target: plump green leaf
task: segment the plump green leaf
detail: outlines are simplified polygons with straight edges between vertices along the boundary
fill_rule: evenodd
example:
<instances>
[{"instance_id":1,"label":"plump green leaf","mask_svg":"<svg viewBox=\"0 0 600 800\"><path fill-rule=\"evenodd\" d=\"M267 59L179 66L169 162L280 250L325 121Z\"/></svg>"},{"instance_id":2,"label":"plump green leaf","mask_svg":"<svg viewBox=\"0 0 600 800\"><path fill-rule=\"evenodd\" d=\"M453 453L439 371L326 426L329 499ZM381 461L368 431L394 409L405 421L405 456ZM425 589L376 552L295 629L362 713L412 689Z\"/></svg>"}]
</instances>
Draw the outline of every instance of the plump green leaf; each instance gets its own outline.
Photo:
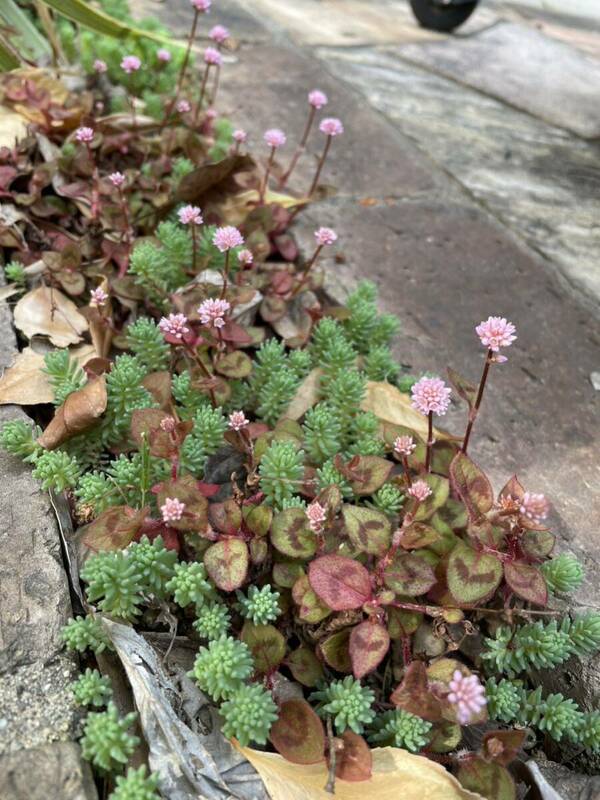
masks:
<instances>
[{"instance_id":1,"label":"plump green leaf","mask_svg":"<svg viewBox=\"0 0 600 800\"><path fill-rule=\"evenodd\" d=\"M334 611L339 611L359 608L371 598L371 583L369 573L363 565L349 558L338 555L324 555L311 562L308 574L310 585L321 601Z\"/></svg>"},{"instance_id":2,"label":"plump green leaf","mask_svg":"<svg viewBox=\"0 0 600 800\"><path fill-rule=\"evenodd\" d=\"M305 686L310 687L316 686L323 677L323 668L312 649L306 645L302 645L287 656L285 663L290 670L295 680Z\"/></svg>"},{"instance_id":3,"label":"plump green leaf","mask_svg":"<svg viewBox=\"0 0 600 800\"><path fill-rule=\"evenodd\" d=\"M502 564L498 558L493 555L479 552L460 540L450 554L447 566L447 581L449 590L457 603L469 605L478 603L492 596L499 585L502 578Z\"/></svg>"},{"instance_id":4,"label":"plump green leaf","mask_svg":"<svg viewBox=\"0 0 600 800\"><path fill-rule=\"evenodd\" d=\"M476 757L463 761L457 775L458 780L465 789L478 793L488 800L516 800L516 789L512 778L506 768L495 762L489 762L480 757Z\"/></svg>"},{"instance_id":5,"label":"plump green leaf","mask_svg":"<svg viewBox=\"0 0 600 800\"><path fill-rule=\"evenodd\" d=\"M292 699L285 702L280 706L278 718L272 726L269 737L275 749L287 760L293 763L305 765L318 763L325 759L325 736L322 722L306 700L298 699Z\"/></svg>"},{"instance_id":6,"label":"plump green leaf","mask_svg":"<svg viewBox=\"0 0 600 800\"><path fill-rule=\"evenodd\" d=\"M428 547L441 541L443 537L434 527L423 523L416 522L404 529L403 530L400 542L401 547L406 550L413 550Z\"/></svg>"},{"instance_id":7,"label":"plump green leaf","mask_svg":"<svg viewBox=\"0 0 600 800\"><path fill-rule=\"evenodd\" d=\"M209 575L218 588L226 592L231 592L239 588L246 580L249 564L249 555L247 545L242 540L234 538L226 538L210 546L204 554L204 564Z\"/></svg>"},{"instance_id":8,"label":"plump green leaf","mask_svg":"<svg viewBox=\"0 0 600 800\"><path fill-rule=\"evenodd\" d=\"M422 613L404 610L393 607L386 608L388 631L391 639L401 639L415 632L424 618Z\"/></svg>"},{"instance_id":9,"label":"plump green leaf","mask_svg":"<svg viewBox=\"0 0 600 800\"><path fill-rule=\"evenodd\" d=\"M323 602L319 598L312 588L306 575L303 575L296 580L292 589L292 596L294 601L298 607L298 615L301 620L310 624L315 624L321 621L331 614L331 609Z\"/></svg>"},{"instance_id":10,"label":"plump green leaf","mask_svg":"<svg viewBox=\"0 0 600 800\"><path fill-rule=\"evenodd\" d=\"M304 575L303 563L299 561L291 561L286 561L276 562L273 566L272 575L274 583L279 586L286 588L292 588L298 578Z\"/></svg>"},{"instance_id":11,"label":"plump green leaf","mask_svg":"<svg viewBox=\"0 0 600 800\"><path fill-rule=\"evenodd\" d=\"M290 508L276 514L273 519L270 535L271 541L274 547L283 554L294 558L307 559L314 555L316 551L317 539L316 534L310 529L305 511L301 508Z\"/></svg>"},{"instance_id":12,"label":"plump green leaf","mask_svg":"<svg viewBox=\"0 0 600 800\"><path fill-rule=\"evenodd\" d=\"M522 549L526 555L536 559L542 559L547 557L552 553L555 543L555 536L550 532L546 530L526 530L519 541Z\"/></svg>"},{"instance_id":13,"label":"plump green leaf","mask_svg":"<svg viewBox=\"0 0 600 800\"><path fill-rule=\"evenodd\" d=\"M221 357L215 364L215 368L218 373L232 379L240 379L249 376L252 371L252 361L248 355L239 350L236 350Z\"/></svg>"},{"instance_id":14,"label":"plump green leaf","mask_svg":"<svg viewBox=\"0 0 600 800\"><path fill-rule=\"evenodd\" d=\"M266 674L278 668L284 659L286 649L285 638L273 625L256 625L246 620L241 632L241 639L251 651L256 669L259 673Z\"/></svg>"},{"instance_id":15,"label":"plump green leaf","mask_svg":"<svg viewBox=\"0 0 600 800\"><path fill-rule=\"evenodd\" d=\"M422 559L413 554L397 551L391 562L383 572L384 584L398 594L414 597L426 593L436 582L435 574L432 568Z\"/></svg>"},{"instance_id":16,"label":"plump green leaf","mask_svg":"<svg viewBox=\"0 0 600 800\"><path fill-rule=\"evenodd\" d=\"M319 643L318 650L327 665L339 672L346 674L352 672L352 663L349 651L349 643L351 632L351 628L345 628L330 635L324 639Z\"/></svg>"},{"instance_id":17,"label":"plump green leaf","mask_svg":"<svg viewBox=\"0 0 600 800\"><path fill-rule=\"evenodd\" d=\"M383 659L388 651L390 643L390 637L385 626L372 619L367 619L352 629L349 641L349 650L354 677L360 679L376 669Z\"/></svg>"},{"instance_id":18,"label":"plump green leaf","mask_svg":"<svg viewBox=\"0 0 600 800\"><path fill-rule=\"evenodd\" d=\"M522 598L534 604L543 606L547 604L548 594L547 587L545 579L540 569L536 566L520 562L509 562L504 565L504 575L506 582L513 592Z\"/></svg>"},{"instance_id":19,"label":"plump green leaf","mask_svg":"<svg viewBox=\"0 0 600 800\"><path fill-rule=\"evenodd\" d=\"M391 522L385 514L377 510L361 506L343 505L342 512L345 529L351 541L357 550L375 555L381 556L389 549L391 541Z\"/></svg>"},{"instance_id":20,"label":"plump green leaf","mask_svg":"<svg viewBox=\"0 0 600 800\"><path fill-rule=\"evenodd\" d=\"M431 732L431 737L427 749L435 753L445 753L450 752L456 748L461 740L462 736L462 730L460 725L446 720L435 724Z\"/></svg>"},{"instance_id":21,"label":"plump green leaf","mask_svg":"<svg viewBox=\"0 0 600 800\"><path fill-rule=\"evenodd\" d=\"M250 505L242 507L243 519L248 529L256 536L262 537L266 536L271 526L273 518L273 509L264 503L259 505Z\"/></svg>"}]
</instances>

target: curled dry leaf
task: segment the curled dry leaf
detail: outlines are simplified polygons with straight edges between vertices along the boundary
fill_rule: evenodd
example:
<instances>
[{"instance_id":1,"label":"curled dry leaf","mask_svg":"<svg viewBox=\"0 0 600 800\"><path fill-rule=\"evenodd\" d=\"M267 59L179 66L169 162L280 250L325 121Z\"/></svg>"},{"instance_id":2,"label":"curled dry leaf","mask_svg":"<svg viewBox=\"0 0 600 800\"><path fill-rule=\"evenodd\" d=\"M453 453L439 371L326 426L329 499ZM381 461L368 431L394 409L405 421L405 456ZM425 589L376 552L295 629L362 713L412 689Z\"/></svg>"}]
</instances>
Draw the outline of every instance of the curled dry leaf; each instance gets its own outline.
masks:
<instances>
[{"instance_id":1,"label":"curled dry leaf","mask_svg":"<svg viewBox=\"0 0 600 800\"><path fill-rule=\"evenodd\" d=\"M27 120L19 113L10 109L5 106L0 106L0 147L7 147L11 149L14 147L16 141L24 138L27 134Z\"/></svg>"},{"instance_id":2,"label":"curled dry leaf","mask_svg":"<svg viewBox=\"0 0 600 800\"><path fill-rule=\"evenodd\" d=\"M57 410L54 417L38 439L38 443L43 447L50 450L55 448L70 438L92 427L106 409L107 401L106 381L104 375L90 381L81 389L70 394L65 401Z\"/></svg>"},{"instance_id":3,"label":"curled dry leaf","mask_svg":"<svg viewBox=\"0 0 600 800\"><path fill-rule=\"evenodd\" d=\"M381 421L408 427L425 438L427 437L427 418L412 407L410 397L402 392L396 387L386 382L380 382L368 381L366 385L366 394L361 406L362 410L373 412ZM434 432L436 440L454 440L451 435L436 428Z\"/></svg>"},{"instance_id":4,"label":"curled dry leaf","mask_svg":"<svg viewBox=\"0 0 600 800\"><path fill-rule=\"evenodd\" d=\"M286 419L298 420L314 405L318 402L319 396L319 392L320 380L323 373L320 368L315 368L306 376L298 388L295 395L281 418Z\"/></svg>"},{"instance_id":5,"label":"curled dry leaf","mask_svg":"<svg viewBox=\"0 0 600 800\"><path fill-rule=\"evenodd\" d=\"M482 800L480 795L463 788L442 766L422 756L413 755L398 748L389 747L373 749L372 777L367 781L355 782L336 780L335 789L335 800L364 800L369 797L381 800L421 800L425 797L429 800ZM325 764L302 765L289 763L281 755L239 747L240 752L248 759L262 779L272 800L331 800L332 795L326 792L324 788L329 776Z\"/></svg>"},{"instance_id":6,"label":"curled dry leaf","mask_svg":"<svg viewBox=\"0 0 600 800\"><path fill-rule=\"evenodd\" d=\"M46 286L41 286L25 294L14 307L14 322L17 328L30 338L36 335L46 335L56 347L65 347L79 342L82 338L81 334L88 330L88 324L86 320L78 310L75 304L60 291Z\"/></svg>"}]
</instances>

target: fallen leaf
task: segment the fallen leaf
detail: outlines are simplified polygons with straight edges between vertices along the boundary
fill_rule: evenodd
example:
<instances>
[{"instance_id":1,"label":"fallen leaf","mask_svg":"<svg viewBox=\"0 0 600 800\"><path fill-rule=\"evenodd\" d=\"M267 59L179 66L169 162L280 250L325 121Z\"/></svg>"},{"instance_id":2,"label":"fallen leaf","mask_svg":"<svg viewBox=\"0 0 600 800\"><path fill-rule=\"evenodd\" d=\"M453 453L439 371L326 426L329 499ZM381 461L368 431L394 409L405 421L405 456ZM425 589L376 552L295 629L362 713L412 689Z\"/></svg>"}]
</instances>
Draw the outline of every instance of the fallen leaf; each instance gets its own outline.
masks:
<instances>
[{"instance_id":1,"label":"fallen leaf","mask_svg":"<svg viewBox=\"0 0 600 800\"><path fill-rule=\"evenodd\" d=\"M7 404L14 404L26 406L52 402L54 398L54 393L50 384L48 375L42 371L44 364L44 355L35 351L30 347L28 347L18 354L12 366L6 369L0 380L0 405ZM71 356L82 366L96 355L93 346L85 344L71 350Z\"/></svg>"},{"instance_id":2,"label":"fallen leaf","mask_svg":"<svg viewBox=\"0 0 600 800\"><path fill-rule=\"evenodd\" d=\"M80 314L75 304L61 292L46 286L41 286L25 294L17 303L14 310L14 325L29 338L38 335L47 335L51 342L58 347L65 347L79 342L82 338L81 334L89 329L87 320Z\"/></svg>"},{"instance_id":3,"label":"fallen leaf","mask_svg":"<svg viewBox=\"0 0 600 800\"><path fill-rule=\"evenodd\" d=\"M251 211L257 207L260 199L258 189L248 189L237 194L227 196L218 206L220 217L228 224L238 226L244 222ZM264 200L265 205L276 204L286 209L303 206L309 202L309 198L297 198L289 195L267 190Z\"/></svg>"},{"instance_id":4,"label":"fallen leaf","mask_svg":"<svg viewBox=\"0 0 600 800\"><path fill-rule=\"evenodd\" d=\"M61 443L93 426L105 410L107 403L106 381L103 375L98 378L92 380L80 389L70 394L62 405L56 410L55 415L42 434L38 439L38 443L43 447L50 450L58 447Z\"/></svg>"},{"instance_id":5,"label":"fallen leaf","mask_svg":"<svg viewBox=\"0 0 600 800\"><path fill-rule=\"evenodd\" d=\"M12 150L16 141L25 137L27 133L27 121L18 113L4 106L0 106L0 147L7 147Z\"/></svg>"},{"instance_id":6,"label":"fallen leaf","mask_svg":"<svg viewBox=\"0 0 600 800\"><path fill-rule=\"evenodd\" d=\"M319 397L320 380L323 373L320 368L315 368L306 376L298 388L289 405L282 415L280 419L287 419L298 420L318 401Z\"/></svg>"},{"instance_id":7,"label":"fallen leaf","mask_svg":"<svg viewBox=\"0 0 600 800\"><path fill-rule=\"evenodd\" d=\"M366 387L366 395L361 405L362 410L373 412L381 421L408 427L427 438L428 432L428 425L427 418L412 407L410 398L407 394L403 393L396 387L386 382L380 382L368 381ZM437 440L455 440L450 434L435 428L434 435Z\"/></svg>"},{"instance_id":8,"label":"fallen leaf","mask_svg":"<svg viewBox=\"0 0 600 800\"><path fill-rule=\"evenodd\" d=\"M12 283L13 284L8 284L0 288L0 300L6 300L22 291L22 287L21 287L16 284Z\"/></svg>"},{"instance_id":9,"label":"fallen leaf","mask_svg":"<svg viewBox=\"0 0 600 800\"><path fill-rule=\"evenodd\" d=\"M371 779L357 783L335 780L335 800L364 800L370 796L379 800L421 800L425 797L429 800L484 800L480 796L461 787L457 780L440 765L424 757L411 754L398 748L387 747L372 750L373 762ZM272 800L331 800L332 795L324 790L328 777L327 767L323 764L305 765L292 764L277 754L237 746L241 753L248 759L262 779Z\"/></svg>"}]
</instances>

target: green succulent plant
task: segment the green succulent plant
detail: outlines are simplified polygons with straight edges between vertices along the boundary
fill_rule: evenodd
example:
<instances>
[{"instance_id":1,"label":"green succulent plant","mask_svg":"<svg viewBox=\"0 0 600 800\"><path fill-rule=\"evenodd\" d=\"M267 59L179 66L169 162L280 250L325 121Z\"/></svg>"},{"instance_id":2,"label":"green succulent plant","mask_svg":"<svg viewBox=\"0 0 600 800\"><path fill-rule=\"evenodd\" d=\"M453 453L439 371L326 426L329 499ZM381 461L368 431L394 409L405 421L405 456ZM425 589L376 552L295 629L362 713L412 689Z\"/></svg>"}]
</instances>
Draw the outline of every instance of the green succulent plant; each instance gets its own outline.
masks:
<instances>
[{"instance_id":1,"label":"green succulent plant","mask_svg":"<svg viewBox=\"0 0 600 800\"><path fill-rule=\"evenodd\" d=\"M139 769L129 768L125 776L116 776L116 788L109 796L109 800L160 800L160 796L157 791L158 781L158 775L148 774L144 764Z\"/></svg>"},{"instance_id":2,"label":"green succulent plant","mask_svg":"<svg viewBox=\"0 0 600 800\"><path fill-rule=\"evenodd\" d=\"M415 715L400 709L389 711L379 715L372 726L373 731L368 740L380 746L392 746L399 747L414 753L418 752L429 743L432 724Z\"/></svg>"},{"instance_id":3,"label":"green succulent plant","mask_svg":"<svg viewBox=\"0 0 600 800\"><path fill-rule=\"evenodd\" d=\"M279 604L280 593L271 589L271 585L267 584L260 589L254 585L250 586L246 597L241 591L237 592L238 603L240 611L243 617L250 620L256 625L264 625L276 619L282 613Z\"/></svg>"},{"instance_id":4,"label":"green succulent plant","mask_svg":"<svg viewBox=\"0 0 600 800\"><path fill-rule=\"evenodd\" d=\"M174 565L174 573L165 586L166 591L172 595L176 603L182 608L194 603L198 609L207 601L212 600L215 595L214 587L208 578L204 565L199 562L182 562Z\"/></svg>"},{"instance_id":5,"label":"green succulent plant","mask_svg":"<svg viewBox=\"0 0 600 800\"><path fill-rule=\"evenodd\" d=\"M310 700L318 702L317 713L324 718L331 715L336 731L340 734L349 729L358 734L362 734L365 726L371 725L376 715L372 707L375 697L374 692L369 688L364 686L350 675L341 680L334 680L325 687L311 694Z\"/></svg>"},{"instance_id":6,"label":"green succulent plant","mask_svg":"<svg viewBox=\"0 0 600 800\"><path fill-rule=\"evenodd\" d=\"M208 647L201 647L195 661L191 674L200 688L214 700L226 699L232 696L242 683L250 677L253 671L253 659L246 644L230 636L223 634L219 638L209 642Z\"/></svg>"},{"instance_id":7,"label":"green succulent plant","mask_svg":"<svg viewBox=\"0 0 600 800\"><path fill-rule=\"evenodd\" d=\"M61 638L66 645L68 649L82 653L89 649L93 650L97 654L102 652L106 649L110 650L113 649L109 639L104 630L100 621L96 618L92 616L72 618L61 630Z\"/></svg>"},{"instance_id":8,"label":"green succulent plant","mask_svg":"<svg viewBox=\"0 0 600 800\"><path fill-rule=\"evenodd\" d=\"M140 741L138 737L127 731L137 718L137 714L133 712L120 718L116 706L110 702L105 712L90 712L86 719L83 736L80 742L83 756L88 760L98 769L108 772L120 771L128 761Z\"/></svg>"},{"instance_id":9,"label":"green succulent plant","mask_svg":"<svg viewBox=\"0 0 600 800\"><path fill-rule=\"evenodd\" d=\"M230 738L234 736L244 748L251 742L261 745L266 744L268 735L272 725L278 717L277 707L270 692L260 685L256 684L241 684L221 706L220 711L224 718L223 731L224 735Z\"/></svg>"},{"instance_id":10,"label":"green succulent plant","mask_svg":"<svg viewBox=\"0 0 600 800\"><path fill-rule=\"evenodd\" d=\"M112 696L112 689L110 679L102 675L98 670L87 668L71 686L73 694L78 705L90 705L98 707L105 706Z\"/></svg>"}]
</instances>

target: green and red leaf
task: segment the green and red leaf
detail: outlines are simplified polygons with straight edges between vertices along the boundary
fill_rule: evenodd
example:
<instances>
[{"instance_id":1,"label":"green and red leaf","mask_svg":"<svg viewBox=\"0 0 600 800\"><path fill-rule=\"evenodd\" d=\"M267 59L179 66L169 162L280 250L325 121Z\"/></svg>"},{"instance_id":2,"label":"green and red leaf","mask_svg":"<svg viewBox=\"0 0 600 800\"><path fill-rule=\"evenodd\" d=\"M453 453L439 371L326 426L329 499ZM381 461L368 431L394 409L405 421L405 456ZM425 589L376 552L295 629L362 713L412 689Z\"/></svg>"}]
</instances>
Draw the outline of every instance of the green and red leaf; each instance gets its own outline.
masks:
<instances>
[{"instance_id":1,"label":"green and red leaf","mask_svg":"<svg viewBox=\"0 0 600 800\"><path fill-rule=\"evenodd\" d=\"M253 656L255 668L260 674L267 674L278 668L284 659L286 650L285 637L273 625L256 625L246 620L242 629L240 638L249 648Z\"/></svg>"},{"instance_id":2,"label":"green and red leaf","mask_svg":"<svg viewBox=\"0 0 600 800\"><path fill-rule=\"evenodd\" d=\"M368 619L353 628L349 640L349 650L353 673L356 679L360 679L375 670L388 652L390 644L390 637L385 626L378 622Z\"/></svg>"},{"instance_id":3,"label":"green and red leaf","mask_svg":"<svg viewBox=\"0 0 600 800\"><path fill-rule=\"evenodd\" d=\"M526 530L523 534L520 540L520 545L525 555L531 558L538 559L542 559L547 558L551 554L555 544L556 538L552 533L547 530Z\"/></svg>"},{"instance_id":4,"label":"green and red leaf","mask_svg":"<svg viewBox=\"0 0 600 800\"><path fill-rule=\"evenodd\" d=\"M415 522L411 525L403 529L400 544L403 549L408 550L421 549L437 543L442 540L442 535L433 527L424 523Z\"/></svg>"},{"instance_id":5,"label":"green and red leaf","mask_svg":"<svg viewBox=\"0 0 600 800\"><path fill-rule=\"evenodd\" d=\"M383 575L385 585L398 594L413 597L426 593L436 584L436 577L433 569L426 561L414 554L397 551L394 555L391 562L385 569Z\"/></svg>"},{"instance_id":6,"label":"green and red leaf","mask_svg":"<svg viewBox=\"0 0 600 800\"><path fill-rule=\"evenodd\" d=\"M295 582L292 589L292 596L294 601L298 607L298 615L301 620L310 624L316 624L331 614L331 609L323 602L320 599L311 587L308 576L302 575Z\"/></svg>"},{"instance_id":7,"label":"green and red leaf","mask_svg":"<svg viewBox=\"0 0 600 800\"><path fill-rule=\"evenodd\" d=\"M290 557L302 559L308 559L316 553L317 535L310 529L305 511L301 507L287 509L276 514L273 519L270 534L271 542L276 550Z\"/></svg>"},{"instance_id":8,"label":"green and red leaf","mask_svg":"<svg viewBox=\"0 0 600 800\"><path fill-rule=\"evenodd\" d=\"M502 578L503 571L501 562L496 556L478 551L460 540L450 554L448 559L447 570L447 582L450 593L459 605L469 605L476 604L492 596L498 587Z\"/></svg>"},{"instance_id":9,"label":"green and red leaf","mask_svg":"<svg viewBox=\"0 0 600 800\"><path fill-rule=\"evenodd\" d=\"M226 592L231 592L241 587L246 580L249 564L249 554L247 546L242 540L234 538L225 538L209 547L204 554L204 564L209 575L217 587Z\"/></svg>"},{"instance_id":10,"label":"green and red leaf","mask_svg":"<svg viewBox=\"0 0 600 800\"><path fill-rule=\"evenodd\" d=\"M389 518L382 512L362 506L343 505L342 512L344 526L350 540L357 550L374 555L382 556L389 549L391 542L391 523Z\"/></svg>"},{"instance_id":11,"label":"green and red leaf","mask_svg":"<svg viewBox=\"0 0 600 800\"><path fill-rule=\"evenodd\" d=\"M370 780L372 773L372 752L363 737L347 729L342 735L341 740L342 746L336 750L335 774L338 779L351 782L358 782ZM340 743L340 738L335 740Z\"/></svg>"},{"instance_id":12,"label":"green and red leaf","mask_svg":"<svg viewBox=\"0 0 600 800\"><path fill-rule=\"evenodd\" d=\"M548 591L545 579L541 571L538 567L522 562L505 562L504 569L504 576L507 584L515 594L531 603L542 606L547 605L548 595Z\"/></svg>"},{"instance_id":13,"label":"green and red leaf","mask_svg":"<svg viewBox=\"0 0 600 800\"><path fill-rule=\"evenodd\" d=\"M114 506L101 513L96 519L81 530L82 535L81 542L94 551L121 550L128 546L141 530L145 518L149 512L149 507L138 510L125 506Z\"/></svg>"},{"instance_id":14,"label":"green and red leaf","mask_svg":"<svg viewBox=\"0 0 600 800\"><path fill-rule=\"evenodd\" d=\"M334 611L341 611L359 608L371 598L371 583L369 573L363 565L344 556L336 555L325 555L314 560L309 566L308 578L311 587L321 601Z\"/></svg>"},{"instance_id":15,"label":"green and red leaf","mask_svg":"<svg viewBox=\"0 0 600 800\"><path fill-rule=\"evenodd\" d=\"M323 724L318 716L306 700L298 699L292 699L285 702L280 706L278 719L272 725L269 737L274 747L284 758L292 763L306 765L318 763L325 759L325 736Z\"/></svg>"},{"instance_id":16,"label":"green and red leaf","mask_svg":"<svg viewBox=\"0 0 600 800\"><path fill-rule=\"evenodd\" d=\"M165 503L167 498L175 498L186 504L181 519L170 521L168 526L181 531L192 531L202 533L206 531L208 524L208 502L194 477L189 474L179 478L167 480L153 490L156 494L159 508Z\"/></svg>"},{"instance_id":17,"label":"green and red leaf","mask_svg":"<svg viewBox=\"0 0 600 800\"><path fill-rule=\"evenodd\" d=\"M482 749L483 756L489 761L493 761L504 766L508 766L511 762L517 758L519 752L522 747L526 737L526 731L513 729L514 730L500 730L490 731L484 734Z\"/></svg>"},{"instance_id":18,"label":"green and red leaf","mask_svg":"<svg viewBox=\"0 0 600 800\"><path fill-rule=\"evenodd\" d=\"M413 661L406 668L403 680L390 696L390 700L395 706L431 722L438 722L442 720L442 701L430 690L425 664L421 661Z\"/></svg>"},{"instance_id":19,"label":"green and red leaf","mask_svg":"<svg viewBox=\"0 0 600 800\"><path fill-rule=\"evenodd\" d=\"M330 635L321 641L318 646L318 650L326 664L336 671L346 674L352 673L352 663L349 651L349 643L351 632L351 628L345 628Z\"/></svg>"},{"instance_id":20,"label":"green and red leaf","mask_svg":"<svg viewBox=\"0 0 600 800\"><path fill-rule=\"evenodd\" d=\"M312 649L306 645L302 645L287 656L285 663L290 670L295 680L305 686L310 687L316 686L323 677L323 667Z\"/></svg>"},{"instance_id":21,"label":"green and red leaf","mask_svg":"<svg viewBox=\"0 0 600 800\"><path fill-rule=\"evenodd\" d=\"M514 782L508 770L503 766L495 762L489 762L480 757L473 757L463 761L457 775L458 780L465 789L479 794L489 800L516 800L516 790Z\"/></svg>"},{"instance_id":22,"label":"green and red leaf","mask_svg":"<svg viewBox=\"0 0 600 800\"><path fill-rule=\"evenodd\" d=\"M487 513L492 508L494 501L494 496L491 484L487 477L475 463L462 452L457 452L450 466L450 476L453 488L465 505L472 520L476 520Z\"/></svg>"}]
</instances>

